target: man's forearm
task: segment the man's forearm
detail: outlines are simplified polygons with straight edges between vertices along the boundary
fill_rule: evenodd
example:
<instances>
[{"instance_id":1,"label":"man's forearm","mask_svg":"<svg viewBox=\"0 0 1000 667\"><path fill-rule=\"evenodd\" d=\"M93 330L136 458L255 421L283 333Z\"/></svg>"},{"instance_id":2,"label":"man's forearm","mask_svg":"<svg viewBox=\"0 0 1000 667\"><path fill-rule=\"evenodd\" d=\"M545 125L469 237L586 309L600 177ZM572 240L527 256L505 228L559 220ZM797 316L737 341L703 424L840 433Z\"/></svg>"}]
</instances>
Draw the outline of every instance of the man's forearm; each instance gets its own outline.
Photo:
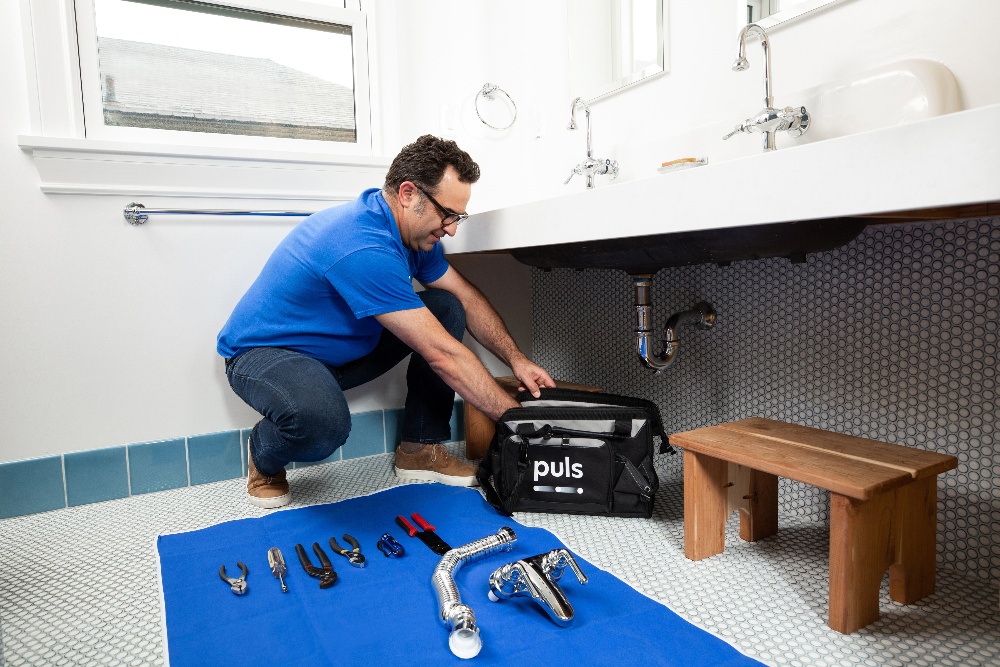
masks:
<instances>
[{"instance_id":1,"label":"man's forearm","mask_svg":"<svg viewBox=\"0 0 1000 667\"><path fill-rule=\"evenodd\" d=\"M489 372L468 348L460 345L451 354L427 361L433 369L458 395L495 421L507 410L520 405L502 389Z\"/></svg>"},{"instance_id":2,"label":"man's forearm","mask_svg":"<svg viewBox=\"0 0 1000 667\"><path fill-rule=\"evenodd\" d=\"M377 320L424 359L446 384L453 389L465 400L496 421L507 409L519 406L497 383L473 352L449 334L426 308L393 312L376 316Z\"/></svg>"},{"instance_id":3,"label":"man's forearm","mask_svg":"<svg viewBox=\"0 0 1000 667\"><path fill-rule=\"evenodd\" d=\"M475 288L474 295L463 304L466 311L466 319L467 329L474 339L509 366L513 367L514 363L526 357L520 350L500 316L479 291Z\"/></svg>"}]
</instances>

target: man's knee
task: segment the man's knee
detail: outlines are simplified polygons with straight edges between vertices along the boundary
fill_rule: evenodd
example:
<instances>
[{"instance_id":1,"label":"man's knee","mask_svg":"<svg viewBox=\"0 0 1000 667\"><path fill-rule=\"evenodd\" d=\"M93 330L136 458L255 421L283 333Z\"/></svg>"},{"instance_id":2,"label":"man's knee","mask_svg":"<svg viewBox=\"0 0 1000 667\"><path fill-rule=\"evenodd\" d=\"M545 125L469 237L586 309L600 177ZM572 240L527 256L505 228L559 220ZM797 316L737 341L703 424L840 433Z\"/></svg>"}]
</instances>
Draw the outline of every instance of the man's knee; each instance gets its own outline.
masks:
<instances>
[{"instance_id":1,"label":"man's knee","mask_svg":"<svg viewBox=\"0 0 1000 667\"><path fill-rule=\"evenodd\" d=\"M297 460L308 461L317 461L327 458L345 443L351 431L351 418L346 401L317 400L307 402L301 405L298 412L292 420L295 425L293 438L297 453Z\"/></svg>"},{"instance_id":2,"label":"man's knee","mask_svg":"<svg viewBox=\"0 0 1000 667\"><path fill-rule=\"evenodd\" d=\"M428 289L419 293L420 298L431 313L435 316L448 332L458 339L463 337L466 325L465 313L464 308L458 298L450 292L439 289Z\"/></svg>"}]
</instances>

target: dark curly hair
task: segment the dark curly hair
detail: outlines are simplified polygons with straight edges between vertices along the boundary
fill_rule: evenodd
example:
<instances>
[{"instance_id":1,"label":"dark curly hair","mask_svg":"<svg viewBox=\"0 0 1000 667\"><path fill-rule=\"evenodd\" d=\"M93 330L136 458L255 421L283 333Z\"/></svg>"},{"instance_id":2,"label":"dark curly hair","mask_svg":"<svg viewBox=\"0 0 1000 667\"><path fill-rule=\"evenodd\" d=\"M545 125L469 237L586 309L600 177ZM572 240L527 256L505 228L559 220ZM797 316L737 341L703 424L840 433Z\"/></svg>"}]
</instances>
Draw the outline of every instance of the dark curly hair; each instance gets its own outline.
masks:
<instances>
[{"instance_id":1,"label":"dark curly hair","mask_svg":"<svg viewBox=\"0 0 1000 667\"><path fill-rule=\"evenodd\" d=\"M404 147L393 160L386 175L383 191L386 194L397 195L399 187L404 181L410 181L432 194L436 194L438 184L443 176L445 169L450 165L455 169L461 182L470 184L478 181L480 177L480 167L466 152L459 148L455 141L442 139L428 134L420 137L412 143Z\"/></svg>"}]
</instances>

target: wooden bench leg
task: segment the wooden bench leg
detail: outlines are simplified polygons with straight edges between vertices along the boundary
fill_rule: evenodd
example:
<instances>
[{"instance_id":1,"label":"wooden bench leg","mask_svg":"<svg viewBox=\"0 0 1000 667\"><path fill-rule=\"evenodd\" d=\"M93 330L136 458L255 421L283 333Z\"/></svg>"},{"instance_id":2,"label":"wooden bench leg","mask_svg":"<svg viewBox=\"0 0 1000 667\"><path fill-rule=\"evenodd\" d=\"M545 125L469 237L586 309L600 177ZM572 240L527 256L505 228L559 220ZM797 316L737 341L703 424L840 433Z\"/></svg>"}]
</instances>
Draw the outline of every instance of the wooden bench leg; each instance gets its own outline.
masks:
<instances>
[{"instance_id":1,"label":"wooden bench leg","mask_svg":"<svg viewBox=\"0 0 1000 667\"><path fill-rule=\"evenodd\" d=\"M748 497L745 505L740 506L740 537L747 541L757 541L776 534L778 530L778 476L756 470L750 470L749 499Z\"/></svg>"},{"instance_id":2,"label":"wooden bench leg","mask_svg":"<svg viewBox=\"0 0 1000 667\"><path fill-rule=\"evenodd\" d=\"M685 556L692 560L699 560L720 553L724 550L725 524L728 513L727 494L728 463L723 460L686 450L684 454L684 532Z\"/></svg>"},{"instance_id":3,"label":"wooden bench leg","mask_svg":"<svg viewBox=\"0 0 1000 667\"><path fill-rule=\"evenodd\" d=\"M829 611L828 626L846 635L879 619L879 591L882 578L890 561L890 533L895 493L888 492L863 501L832 493L830 501L831 511Z\"/></svg>"},{"instance_id":4,"label":"wooden bench leg","mask_svg":"<svg viewBox=\"0 0 1000 667\"><path fill-rule=\"evenodd\" d=\"M937 491L936 476L931 476L911 483L897 490L892 529L893 560L889 568L890 578L890 597L901 604L911 604L933 593L935 589L936 552Z\"/></svg>"}]
</instances>

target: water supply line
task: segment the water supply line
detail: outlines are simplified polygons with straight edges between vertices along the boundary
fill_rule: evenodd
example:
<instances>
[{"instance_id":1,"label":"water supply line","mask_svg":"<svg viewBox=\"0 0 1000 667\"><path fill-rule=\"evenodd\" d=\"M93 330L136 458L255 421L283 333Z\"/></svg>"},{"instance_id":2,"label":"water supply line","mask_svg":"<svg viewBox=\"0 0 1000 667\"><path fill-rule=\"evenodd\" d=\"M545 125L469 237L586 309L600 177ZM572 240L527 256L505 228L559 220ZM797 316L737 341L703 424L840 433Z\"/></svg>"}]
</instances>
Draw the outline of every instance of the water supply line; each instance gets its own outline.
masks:
<instances>
[{"instance_id":1,"label":"water supply line","mask_svg":"<svg viewBox=\"0 0 1000 667\"><path fill-rule=\"evenodd\" d=\"M659 374L674 361L679 349L679 341L676 330L681 324L690 324L701 330L710 329L715 325L716 313L710 302L697 303L691 310L678 312L670 316L664 329L660 350L652 353L650 339L651 333L650 322L651 318L650 287L652 280L652 274L641 274L631 276L635 287L635 305L637 322L636 335L636 352L643 365Z\"/></svg>"},{"instance_id":2,"label":"water supply line","mask_svg":"<svg viewBox=\"0 0 1000 667\"><path fill-rule=\"evenodd\" d=\"M441 619L446 626L450 627L449 646L453 654L460 658L469 659L477 656L482 647L482 641L473 610L461 602L461 598L454 580L454 575L462 565L502 551L510 551L517 539L516 535L510 527L501 527L496 535L488 536L462 546L450 550L443 555L432 576L432 582L438 597Z\"/></svg>"}]
</instances>

